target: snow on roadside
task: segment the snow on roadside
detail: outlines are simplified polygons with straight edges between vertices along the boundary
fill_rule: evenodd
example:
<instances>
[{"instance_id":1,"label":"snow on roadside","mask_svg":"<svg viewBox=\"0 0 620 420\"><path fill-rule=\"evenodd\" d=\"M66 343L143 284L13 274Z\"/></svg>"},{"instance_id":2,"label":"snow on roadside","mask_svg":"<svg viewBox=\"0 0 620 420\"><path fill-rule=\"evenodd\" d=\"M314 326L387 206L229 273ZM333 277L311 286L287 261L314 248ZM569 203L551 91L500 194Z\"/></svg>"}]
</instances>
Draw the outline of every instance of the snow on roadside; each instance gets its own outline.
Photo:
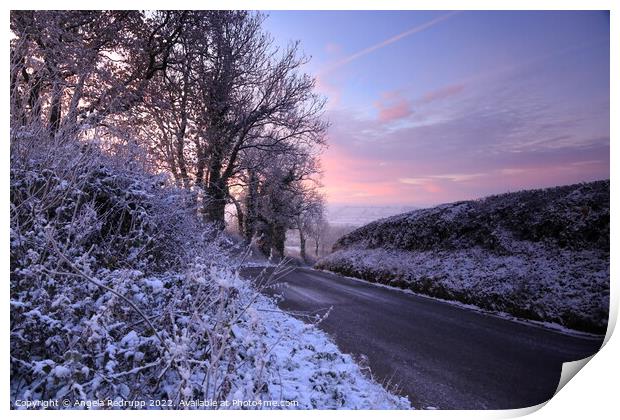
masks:
<instances>
[{"instance_id":1,"label":"snow on roadside","mask_svg":"<svg viewBox=\"0 0 620 420\"><path fill-rule=\"evenodd\" d=\"M317 327L320 317L314 318L314 323L305 323L279 308L272 299L257 292L250 282L229 268L222 267L218 269L212 267L208 272L221 291L235 298L235 303L230 302L232 311L236 314L221 334L230 337L227 346L235 355L236 362L232 371L230 363L221 373L229 378L229 387L219 408L274 409L412 409L409 400L405 397L394 395L372 379L366 376L350 355L343 354L329 337ZM177 408L204 408L192 406L192 398L184 398L176 404ZM196 372L190 376L200 379L203 377L202 373Z\"/></svg>"},{"instance_id":2,"label":"snow on roadside","mask_svg":"<svg viewBox=\"0 0 620 420\"><path fill-rule=\"evenodd\" d=\"M314 270L348 279L368 285L374 286L407 294L444 303L462 308L466 310L478 312L488 316L495 317L526 325L554 331L567 335L577 337L599 339L603 335L571 329L557 323L538 321L524 318L520 318L505 312L490 311L482 308L476 305L464 303L457 300L452 300L444 299L416 292L411 290L380 283L373 282L355 277L347 276L325 269L314 269Z\"/></svg>"},{"instance_id":3,"label":"snow on roadside","mask_svg":"<svg viewBox=\"0 0 620 420\"><path fill-rule=\"evenodd\" d=\"M114 289L136 302L158 326L158 337L153 336L151 330L138 328L139 322L129 322L112 311L104 311L103 305L115 306L109 293L88 304L93 311L93 317L76 318L69 314L63 325L72 336L87 337L84 341L74 341L74 351L68 356L49 351L45 359L19 360L29 382L18 387L19 378L13 378L11 400L15 408L37 408L35 401L51 399L67 399L73 403L62 408L78 409L93 408L126 408L122 404L136 402L138 408L157 409L165 407L181 409L412 409L407 398L394 395L363 373L351 356L345 354L314 324L307 324L280 310L271 299L258 293L249 282L228 266L207 266L197 262L188 273L144 277L140 272L116 273L106 280ZM22 315L39 319L53 319L48 313L34 310ZM49 342L65 337L55 331ZM166 406L152 405L151 401L165 401ZM204 306L198 296L212 303ZM158 378L160 382L153 386L152 378ZM97 359L90 360L90 354L97 354Z\"/></svg>"},{"instance_id":4,"label":"snow on roadside","mask_svg":"<svg viewBox=\"0 0 620 420\"><path fill-rule=\"evenodd\" d=\"M373 282L394 286L437 298L470 304L494 313L507 313L515 317L602 335L606 331L609 314L610 240L609 179L587 183L510 193L475 200L445 204L432 208L417 210L370 223L340 238L334 246L333 252L318 261L314 267Z\"/></svg>"},{"instance_id":5,"label":"snow on roadside","mask_svg":"<svg viewBox=\"0 0 620 420\"><path fill-rule=\"evenodd\" d=\"M336 251L318 262L317 268L373 282L394 286L437 298L469 304L496 313L508 313L513 316L588 332L601 333L605 330L608 314L609 261L605 257L591 250L558 250L538 244L529 243L528 248L512 255L497 255L480 248L475 248L452 251L412 251L376 249L345 249Z\"/></svg>"},{"instance_id":6,"label":"snow on roadside","mask_svg":"<svg viewBox=\"0 0 620 420\"><path fill-rule=\"evenodd\" d=\"M261 407L266 408L313 409L411 409L409 400L386 391L380 384L365 376L350 355L343 354L328 336L313 324L307 324L280 310L271 299L262 295L255 295L253 303L232 333L247 344L259 336L263 346L267 348L268 363L264 374L268 391L267 396L263 396L261 400L295 402L288 406ZM242 395L244 390L240 389L231 391L231 395ZM245 373L238 373L242 378Z\"/></svg>"}]
</instances>

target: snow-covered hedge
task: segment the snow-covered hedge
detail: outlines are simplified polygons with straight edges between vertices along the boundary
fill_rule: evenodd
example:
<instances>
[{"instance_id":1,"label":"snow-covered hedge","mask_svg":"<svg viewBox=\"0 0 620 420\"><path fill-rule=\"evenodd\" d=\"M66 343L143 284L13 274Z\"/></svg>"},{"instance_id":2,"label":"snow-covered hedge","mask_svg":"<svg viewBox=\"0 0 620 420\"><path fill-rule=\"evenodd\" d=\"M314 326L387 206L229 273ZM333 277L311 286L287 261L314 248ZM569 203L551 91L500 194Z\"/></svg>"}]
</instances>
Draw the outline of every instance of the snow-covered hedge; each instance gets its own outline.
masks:
<instances>
[{"instance_id":1,"label":"snow-covered hedge","mask_svg":"<svg viewBox=\"0 0 620 420\"><path fill-rule=\"evenodd\" d=\"M229 240L201 223L194 210L192 198L128 161L115 159L100 152L98 148L74 142L26 139L38 146L24 148L19 137L12 145L11 174L11 267L10 290L11 316L11 403L14 408L42 408L36 401L70 401L58 408L341 408L410 408L406 398L393 396L369 378L321 332L279 311L275 305L240 278Z\"/></svg>"},{"instance_id":2,"label":"snow-covered hedge","mask_svg":"<svg viewBox=\"0 0 620 420\"><path fill-rule=\"evenodd\" d=\"M482 200L456 203L415 211L374 222L343 237L336 243L333 253L318 262L316 267L367 280L395 286L441 298L459 301L497 312L504 312L520 317L559 324L571 328L604 334L607 324L609 305L609 180L591 183L541 190L526 191L490 197Z\"/></svg>"}]
</instances>

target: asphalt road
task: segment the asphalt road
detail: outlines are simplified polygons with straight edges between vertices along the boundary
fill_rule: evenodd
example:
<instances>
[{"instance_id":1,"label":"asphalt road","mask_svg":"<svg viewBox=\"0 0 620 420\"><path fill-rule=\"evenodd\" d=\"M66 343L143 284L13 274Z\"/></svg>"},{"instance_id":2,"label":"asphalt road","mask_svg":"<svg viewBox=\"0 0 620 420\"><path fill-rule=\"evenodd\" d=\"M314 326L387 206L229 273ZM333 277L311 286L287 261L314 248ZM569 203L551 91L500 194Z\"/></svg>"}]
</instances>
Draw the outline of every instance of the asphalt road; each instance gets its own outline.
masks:
<instances>
[{"instance_id":1,"label":"asphalt road","mask_svg":"<svg viewBox=\"0 0 620 420\"><path fill-rule=\"evenodd\" d=\"M374 376L380 381L389 378L400 386L400 394L408 396L415 408L435 407L442 409L502 409L527 407L549 400L557 387L563 362L577 360L593 354L600 348L603 338L584 337L569 335L545 328L504 319L436 300L305 268L298 268L279 280L280 285L266 288L263 293L281 295L280 308L293 311L323 311L333 305L331 313L319 326L335 340L341 351L357 356L366 355ZM254 277L259 270L249 269L242 274Z\"/></svg>"}]
</instances>

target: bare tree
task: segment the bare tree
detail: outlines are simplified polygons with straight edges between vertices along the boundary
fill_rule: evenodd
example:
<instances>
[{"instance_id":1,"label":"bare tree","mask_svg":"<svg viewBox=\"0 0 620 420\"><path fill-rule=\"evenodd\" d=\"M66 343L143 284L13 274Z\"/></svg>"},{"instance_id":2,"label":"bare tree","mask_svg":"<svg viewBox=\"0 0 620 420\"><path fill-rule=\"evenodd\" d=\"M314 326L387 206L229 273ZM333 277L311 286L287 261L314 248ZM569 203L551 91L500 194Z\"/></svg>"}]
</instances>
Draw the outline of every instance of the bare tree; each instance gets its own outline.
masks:
<instances>
[{"instance_id":1,"label":"bare tree","mask_svg":"<svg viewBox=\"0 0 620 420\"><path fill-rule=\"evenodd\" d=\"M324 214L324 203L320 203L322 204L320 211L311 212L305 221L304 226L306 232L309 238L311 238L314 243L314 255L317 259L323 256L322 247L323 247L330 230L330 226Z\"/></svg>"},{"instance_id":2,"label":"bare tree","mask_svg":"<svg viewBox=\"0 0 620 420\"><path fill-rule=\"evenodd\" d=\"M207 143L198 158L198 170L205 168L205 191L204 214L208 221L224 224L224 208L230 195L229 186L232 179L244 170L241 157L252 149L277 153L288 148L290 143L298 144L317 145L323 144L327 123L321 118L325 101L313 92L315 81L309 75L299 73L307 59L299 55L298 44L293 44L281 53L274 47L272 41L261 29L262 15L243 12L229 12L214 15L211 33L212 45L208 52L202 55L201 67L202 83L198 86L202 105L198 124Z\"/></svg>"},{"instance_id":3,"label":"bare tree","mask_svg":"<svg viewBox=\"0 0 620 420\"><path fill-rule=\"evenodd\" d=\"M246 206L247 211L246 226L252 224L254 233L260 237L261 248L265 254L280 257L284 256L284 245L286 237L286 232L290 229L298 229L312 213L322 212L323 204L323 198L318 192L319 185L316 176L320 173L316 156L311 153L312 149L298 149L293 147L284 153L271 157L270 164L262 168L259 173L256 167L253 183L255 197L251 200L246 195ZM306 229L301 229L301 242L305 241Z\"/></svg>"},{"instance_id":4,"label":"bare tree","mask_svg":"<svg viewBox=\"0 0 620 420\"><path fill-rule=\"evenodd\" d=\"M317 188L307 188L300 196L296 209L295 224L299 235L300 245L300 256L303 261L307 261L306 245L307 241L307 235L315 240L316 247L315 256L318 256L318 229L320 221L324 221L324 197L318 193Z\"/></svg>"}]
</instances>

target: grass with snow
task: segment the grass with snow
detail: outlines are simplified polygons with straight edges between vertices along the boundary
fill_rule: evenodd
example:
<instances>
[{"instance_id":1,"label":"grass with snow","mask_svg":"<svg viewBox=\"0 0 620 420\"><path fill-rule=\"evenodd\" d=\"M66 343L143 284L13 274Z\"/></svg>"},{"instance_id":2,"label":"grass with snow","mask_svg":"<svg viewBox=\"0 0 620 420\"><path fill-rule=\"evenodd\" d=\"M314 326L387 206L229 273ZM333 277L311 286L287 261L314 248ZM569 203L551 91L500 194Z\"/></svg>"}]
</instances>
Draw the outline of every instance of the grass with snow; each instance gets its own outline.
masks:
<instances>
[{"instance_id":1,"label":"grass with snow","mask_svg":"<svg viewBox=\"0 0 620 420\"><path fill-rule=\"evenodd\" d=\"M416 211L374 222L341 238L334 248L334 252L318 262L317 267L357 278L407 289L439 298L458 301L496 312L505 312L518 317L544 322L552 322L569 328L603 334L607 326L609 301L609 180L592 183L507 194L476 201L455 203Z\"/></svg>"}]
</instances>

